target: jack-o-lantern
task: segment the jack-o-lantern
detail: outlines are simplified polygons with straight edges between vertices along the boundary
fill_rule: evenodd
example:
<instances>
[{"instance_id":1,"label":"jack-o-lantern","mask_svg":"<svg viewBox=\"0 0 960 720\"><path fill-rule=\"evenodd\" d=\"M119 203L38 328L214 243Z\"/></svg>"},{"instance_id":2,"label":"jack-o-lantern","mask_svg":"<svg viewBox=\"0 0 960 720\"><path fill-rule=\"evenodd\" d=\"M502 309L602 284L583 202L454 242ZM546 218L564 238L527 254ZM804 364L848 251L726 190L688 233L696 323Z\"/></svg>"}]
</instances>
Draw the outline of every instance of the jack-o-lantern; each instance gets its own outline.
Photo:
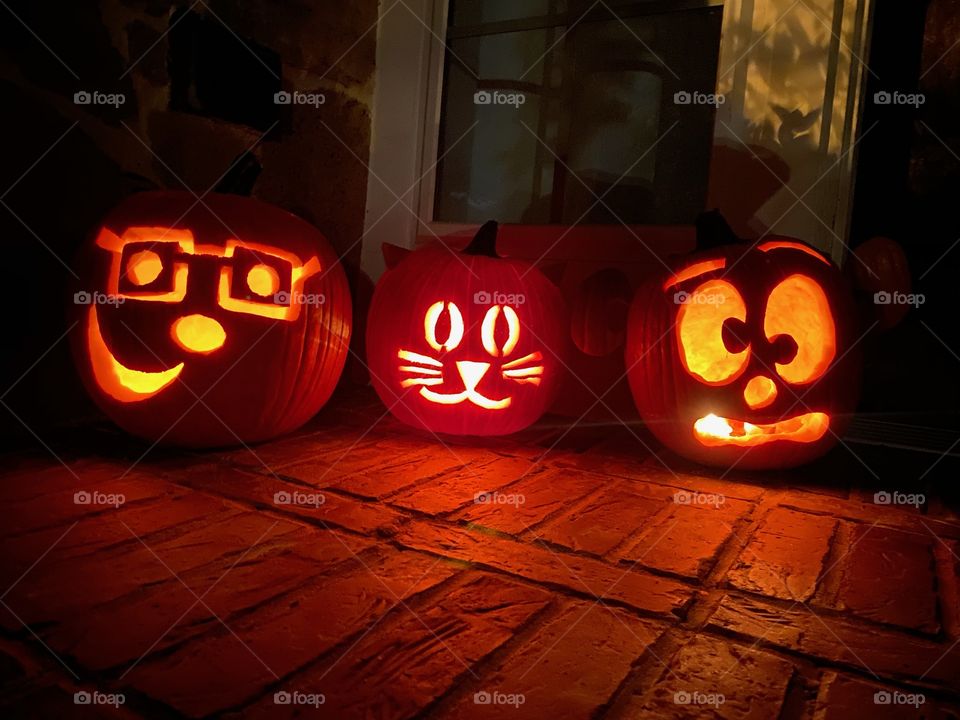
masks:
<instances>
[{"instance_id":1,"label":"jack-o-lantern","mask_svg":"<svg viewBox=\"0 0 960 720\"><path fill-rule=\"evenodd\" d=\"M110 212L78 260L79 282L71 311L75 320L71 339L77 366L91 397L112 420L132 434L163 443L200 447L258 441L291 431L313 416L329 398L343 368L350 336L351 305L346 278L331 247L316 228L285 211L249 198L211 193L200 202L190 193L162 191L134 195Z\"/></svg>"},{"instance_id":2,"label":"jack-o-lantern","mask_svg":"<svg viewBox=\"0 0 960 720\"><path fill-rule=\"evenodd\" d=\"M463 253L435 246L408 253L381 277L375 290L368 318L366 345L373 386L390 411L401 421L439 433L471 435L499 435L517 431L538 420L552 401L560 376L566 313L558 289L529 263L497 257L495 250L497 223L487 223Z\"/></svg>"},{"instance_id":3,"label":"jack-o-lantern","mask_svg":"<svg viewBox=\"0 0 960 720\"><path fill-rule=\"evenodd\" d=\"M677 453L705 464L743 468L791 467L816 458L832 447L849 423L859 395L860 367L856 313L846 278L826 258L802 243L782 238L767 238L753 247L746 244L729 245L688 257L676 272L646 285L636 295L629 318L626 363L632 392L641 415L653 434Z\"/></svg>"}]
</instances>

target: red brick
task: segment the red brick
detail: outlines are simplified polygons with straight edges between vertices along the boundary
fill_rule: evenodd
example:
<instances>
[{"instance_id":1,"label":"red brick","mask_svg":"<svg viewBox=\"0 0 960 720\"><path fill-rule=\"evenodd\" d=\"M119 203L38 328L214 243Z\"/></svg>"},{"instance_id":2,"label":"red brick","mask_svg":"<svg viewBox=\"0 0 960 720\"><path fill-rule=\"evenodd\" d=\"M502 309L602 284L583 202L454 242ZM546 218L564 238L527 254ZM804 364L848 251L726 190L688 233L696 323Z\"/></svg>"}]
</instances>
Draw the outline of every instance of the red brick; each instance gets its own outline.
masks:
<instances>
[{"instance_id":1,"label":"red brick","mask_svg":"<svg viewBox=\"0 0 960 720\"><path fill-rule=\"evenodd\" d=\"M462 528L442 526L424 521L412 521L401 529L395 540L409 547L496 569L548 585L561 586L576 593L618 601L647 612L666 615L679 611L690 599L691 589L676 581L635 571L628 571L592 558L557 552L535 544L528 544Z\"/></svg>"},{"instance_id":2,"label":"red brick","mask_svg":"<svg viewBox=\"0 0 960 720\"><path fill-rule=\"evenodd\" d=\"M142 588L114 601L81 613L70 615L44 635L49 645L57 651L77 658L86 669L99 670L132 663L148 652L152 655L209 629L222 627L217 617L229 623L232 615L288 592L350 558L370 545L347 536L337 540L331 534L303 528L294 535L285 535L277 545L269 537L263 544L247 553L221 557L208 565L183 573L183 583L176 579Z\"/></svg>"},{"instance_id":3,"label":"red brick","mask_svg":"<svg viewBox=\"0 0 960 720\"><path fill-rule=\"evenodd\" d=\"M156 502L150 502L121 506L117 511L79 522L72 526L48 528L0 541L0 557L4 558L0 583L5 589L36 563L45 565L67 558L85 555L115 544L137 542L129 530L146 539L175 527L202 519L209 522L227 509L226 504L220 500L188 491L175 491Z\"/></svg>"},{"instance_id":4,"label":"red brick","mask_svg":"<svg viewBox=\"0 0 960 720\"><path fill-rule=\"evenodd\" d=\"M297 669L351 636L362 631L398 602L435 585L451 575L452 569L431 559L412 553L393 553L380 558L357 561L353 570L318 581L231 623L231 632L224 631L192 640L169 656L140 664L126 679L134 687L192 717L202 716L243 703L259 696L267 685Z\"/></svg>"},{"instance_id":5,"label":"red brick","mask_svg":"<svg viewBox=\"0 0 960 720\"><path fill-rule=\"evenodd\" d=\"M433 515L449 512L474 501L476 494L498 489L538 469L537 465L526 459L507 457L493 456L487 462L473 463L458 471L445 473L434 479L403 492L391 499L390 503L420 512Z\"/></svg>"},{"instance_id":6,"label":"red brick","mask_svg":"<svg viewBox=\"0 0 960 720\"><path fill-rule=\"evenodd\" d=\"M653 686L641 684L631 689L617 705L609 718L674 718L678 720L689 718L733 718L748 720L768 720L779 716L794 669L789 662L767 653L708 636L698 636L685 645L671 658L661 658L670 668L664 668ZM709 694L714 696L718 704L703 702ZM660 664L653 658L652 663Z\"/></svg>"},{"instance_id":7,"label":"red brick","mask_svg":"<svg viewBox=\"0 0 960 720\"><path fill-rule=\"evenodd\" d=\"M949 637L956 638L960 637L960 543L953 541L943 541L939 539L933 546L938 572L938 585L941 601L941 617L944 630Z\"/></svg>"},{"instance_id":8,"label":"red brick","mask_svg":"<svg viewBox=\"0 0 960 720\"><path fill-rule=\"evenodd\" d=\"M589 719L595 717L626 677L634 663L656 639L661 631L652 622L642 621L624 611L589 602L573 602L542 626L510 655L469 686L471 691L461 696L441 713L444 718L484 719L539 718ZM524 695L524 702L519 711L510 705L475 704L473 691Z\"/></svg>"},{"instance_id":9,"label":"red brick","mask_svg":"<svg viewBox=\"0 0 960 720\"><path fill-rule=\"evenodd\" d=\"M722 505L694 505L671 503L669 514L659 517L649 525L637 542L618 554L624 561L691 578L703 578L714 565L718 554L725 541L732 537L734 542L740 542L734 534L735 522L750 509L743 501L728 500Z\"/></svg>"},{"instance_id":10,"label":"red brick","mask_svg":"<svg viewBox=\"0 0 960 720\"><path fill-rule=\"evenodd\" d=\"M403 611L395 620L382 623L343 655L335 654L330 660L284 683L281 689L326 695L322 711L325 717L375 717L379 720L400 720L411 717L435 700L453 684L469 674L471 667L506 642L549 601L550 593L492 576L480 575L447 593L434 604L413 609L416 615ZM247 717L283 718L300 716L300 709L290 705L276 706L271 695L246 713Z\"/></svg>"},{"instance_id":11,"label":"red brick","mask_svg":"<svg viewBox=\"0 0 960 720\"><path fill-rule=\"evenodd\" d=\"M824 567L824 563L837 522L830 518L775 508L767 516L742 552L738 561L730 570L727 580L735 587L765 595L789 600L806 601L814 594L819 576Z\"/></svg>"},{"instance_id":12,"label":"red brick","mask_svg":"<svg viewBox=\"0 0 960 720\"><path fill-rule=\"evenodd\" d=\"M97 473L85 473L79 482L75 479L52 492L7 504L4 515L5 519L0 534L7 536L25 533L49 527L66 527L71 523L89 516L115 513L119 507L99 504L80 504L75 501L75 492L99 492L105 495L122 495L125 503L133 503L169 495L173 493L171 486L158 478L136 472L117 480L125 469L115 469L109 474L102 470Z\"/></svg>"},{"instance_id":13,"label":"red brick","mask_svg":"<svg viewBox=\"0 0 960 720\"><path fill-rule=\"evenodd\" d=\"M832 672L825 672L822 677L814 713L817 720L846 720L859 717L868 717L872 720L917 720L922 717L926 720L953 720L960 715L960 704L950 704L941 702L932 697L922 688L913 689L877 684ZM921 698L916 695L922 696L922 704L917 705Z\"/></svg>"},{"instance_id":14,"label":"red brick","mask_svg":"<svg viewBox=\"0 0 960 720\"><path fill-rule=\"evenodd\" d=\"M466 453L456 453L440 446L435 450L422 450L394 458L386 464L367 468L346 476L338 475L335 469L327 478L327 485L352 494L370 498L383 498L400 490L448 473L458 473L463 472L469 457Z\"/></svg>"},{"instance_id":15,"label":"red brick","mask_svg":"<svg viewBox=\"0 0 960 720\"><path fill-rule=\"evenodd\" d=\"M939 631L940 625L937 615L936 580L932 542L937 542L928 535L923 536L880 527L859 525L853 533L851 549L844 559L844 573L840 584L839 605L859 616L877 622L905 627L933 634Z\"/></svg>"},{"instance_id":16,"label":"red brick","mask_svg":"<svg viewBox=\"0 0 960 720\"><path fill-rule=\"evenodd\" d=\"M779 504L792 509L834 516L842 519L869 524L877 523L920 533L933 532L940 537L960 539L960 522L945 520L923 515L912 506L894 505L879 505L869 501L872 495L867 494L868 502L862 502L858 500L843 500L835 498L827 498L798 490L786 492Z\"/></svg>"},{"instance_id":17,"label":"red brick","mask_svg":"<svg viewBox=\"0 0 960 720\"><path fill-rule=\"evenodd\" d=\"M6 465L3 476L0 480L0 500L7 503L30 500L55 492L64 492L77 487L92 476L102 477L106 475L117 477L129 468L129 464L110 463L100 460L81 460L71 461L66 467L58 461L48 456L43 458L32 458L12 468ZM15 456L2 458L7 463L15 463Z\"/></svg>"},{"instance_id":18,"label":"red brick","mask_svg":"<svg viewBox=\"0 0 960 720\"><path fill-rule=\"evenodd\" d=\"M225 554L240 554L256 543L275 539L298 528L294 525L252 513L236 513L227 517L168 539L148 543L146 548L139 541L102 552L53 563L40 563L19 583L5 600L22 621L31 624L46 621L54 621L126 595L146 585L171 580L171 572L179 574L212 561Z\"/></svg>"},{"instance_id":19,"label":"red brick","mask_svg":"<svg viewBox=\"0 0 960 720\"><path fill-rule=\"evenodd\" d=\"M611 485L603 488L584 505L562 516L545 527L538 533L541 538L556 545L601 556L605 555L642 527L659 511L665 506L665 499L642 494L633 484L613 481Z\"/></svg>"},{"instance_id":20,"label":"red brick","mask_svg":"<svg viewBox=\"0 0 960 720\"><path fill-rule=\"evenodd\" d=\"M282 474L316 487L330 487L345 478L369 468L388 468L400 464L406 464L410 456L416 456L424 453L424 444L422 440L383 438L371 433L358 442L347 444L346 448L335 448L298 462L285 465Z\"/></svg>"},{"instance_id":21,"label":"red brick","mask_svg":"<svg viewBox=\"0 0 960 720\"><path fill-rule=\"evenodd\" d=\"M268 508L273 511L293 515L311 521L367 534L390 532L404 517L398 512L386 506L311 488L289 482L278 476L257 473L242 469L210 463L206 463L181 472L177 481L199 490L233 499L258 508ZM319 494L323 501L320 505L298 504L277 505L274 498L278 492L309 494Z\"/></svg>"},{"instance_id":22,"label":"red brick","mask_svg":"<svg viewBox=\"0 0 960 720\"><path fill-rule=\"evenodd\" d=\"M951 648L952 640L940 643L910 634L883 630L876 626L828 614L816 615L813 609L797 603L792 607L772 606L756 598L726 596L709 620L709 627L759 640L766 644L801 653L816 659L839 663L855 669L889 677L925 678L926 682L937 682L956 689L960 670L960 644Z\"/></svg>"},{"instance_id":23,"label":"red brick","mask_svg":"<svg viewBox=\"0 0 960 720\"><path fill-rule=\"evenodd\" d=\"M281 439L223 453L218 456L220 460L249 467L258 471L266 468L270 471L277 472L289 465L300 463L315 457L340 457L361 439L362 431L347 431L340 427L331 427L319 432Z\"/></svg>"},{"instance_id":24,"label":"red brick","mask_svg":"<svg viewBox=\"0 0 960 720\"><path fill-rule=\"evenodd\" d=\"M34 688L24 694L10 693L8 697L0 698L0 716L7 718L82 718L86 720L135 720L139 717L124 704L116 708L111 705L90 705L79 707L74 702L74 692L81 689L89 691L97 690L106 693L115 691L85 684L74 688L67 689L54 685L48 685L48 679L42 686Z\"/></svg>"},{"instance_id":25,"label":"red brick","mask_svg":"<svg viewBox=\"0 0 960 720\"><path fill-rule=\"evenodd\" d=\"M515 484L503 489L504 500L515 498L523 503L499 502L489 502L474 504L453 516L458 520L512 534L523 533L552 515L562 513L579 499L591 492L598 491L612 482L609 478L596 474L567 470L549 470L527 476Z\"/></svg>"}]
</instances>

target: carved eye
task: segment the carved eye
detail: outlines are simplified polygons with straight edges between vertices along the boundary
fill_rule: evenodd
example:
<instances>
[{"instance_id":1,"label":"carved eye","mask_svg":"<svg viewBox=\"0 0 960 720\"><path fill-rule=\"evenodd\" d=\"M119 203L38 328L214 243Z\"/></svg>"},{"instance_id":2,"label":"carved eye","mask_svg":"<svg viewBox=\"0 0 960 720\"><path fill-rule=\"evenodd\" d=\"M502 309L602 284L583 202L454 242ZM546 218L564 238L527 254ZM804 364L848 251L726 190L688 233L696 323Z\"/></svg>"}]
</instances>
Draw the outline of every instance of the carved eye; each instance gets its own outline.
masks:
<instances>
[{"instance_id":1,"label":"carved eye","mask_svg":"<svg viewBox=\"0 0 960 720\"><path fill-rule=\"evenodd\" d=\"M746 367L750 352L749 345L742 337L739 343L732 342L730 327L742 327L746 317L746 306L740 293L731 283L720 279L711 279L701 284L689 295L685 295L678 314L677 335L684 367L691 374L707 384L720 385L733 381Z\"/></svg>"},{"instance_id":2,"label":"carved eye","mask_svg":"<svg viewBox=\"0 0 960 720\"><path fill-rule=\"evenodd\" d=\"M248 272L246 278L247 285L250 290L257 295L263 297L269 297L277 294L280 288L280 278L278 272L272 267L263 263L253 266Z\"/></svg>"},{"instance_id":3,"label":"carved eye","mask_svg":"<svg viewBox=\"0 0 960 720\"><path fill-rule=\"evenodd\" d=\"M128 279L137 286L147 285L158 278L163 269L163 262L157 253L148 249L144 249L132 254L127 261L126 272Z\"/></svg>"},{"instance_id":4,"label":"carved eye","mask_svg":"<svg viewBox=\"0 0 960 720\"><path fill-rule=\"evenodd\" d=\"M464 331L464 325L462 315L456 304L452 302L447 303L445 308L443 301L438 301L429 307L425 315L424 324L425 339L432 348L437 351L455 349L463 339ZM447 325L447 338L441 343L438 339L438 326ZM446 323L441 321L446 314Z\"/></svg>"},{"instance_id":5,"label":"carved eye","mask_svg":"<svg viewBox=\"0 0 960 720\"><path fill-rule=\"evenodd\" d=\"M764 324L764 332L768 340L774 342L785 335L796 344L796 353L787 363L775 363L777 371L788 382L796 384L808 383L820 377L830 365L836 353L836 337L833 316L827 296L819 284L809 277L797 274L788 277L775 287L768 298Z\"/></svg>"},{"instance_id":6,"label":"carved eye","mask_svg":"<svg viewBox=\"0 0 960 720\"><path fill-rule=\"evenodd\" d=\"M514 309L509 306L494 305L486 312L481 328L481 337L484 348L492 357L508 356L516 346L519 340L520 328L519 319ZM498 347L495 336L501 311L505 321L507 336L502 347Z\"/></svg>"}]
</instances>

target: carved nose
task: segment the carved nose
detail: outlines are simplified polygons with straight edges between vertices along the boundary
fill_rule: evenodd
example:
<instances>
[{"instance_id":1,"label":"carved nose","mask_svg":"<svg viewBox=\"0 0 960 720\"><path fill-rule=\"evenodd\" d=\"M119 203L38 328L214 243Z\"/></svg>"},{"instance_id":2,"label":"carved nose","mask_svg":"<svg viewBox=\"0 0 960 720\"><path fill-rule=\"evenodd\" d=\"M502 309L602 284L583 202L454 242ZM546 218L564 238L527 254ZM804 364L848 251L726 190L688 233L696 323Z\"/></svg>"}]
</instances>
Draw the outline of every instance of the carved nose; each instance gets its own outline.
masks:
<instances>
[{"instance_id":1,"label":"carved nose","mask_svg":"<svg viewBox=\"0 0 960 720\"><path fill-rule=\"evenodd\" d=\"M465 388L470 391L474 390L477 386L482 378L490 368L490 363L466 361L458 361L456 364L458 371L463 381Z\"/></svg>"},{"instance_id":2,"label":"carved nose","mask_svg":"<svg viewBox=\"0 0 960 720\"><path fill-rule=\"evenodd\" d=\"M200 314L195 314L182 317L175 321L171 329L171 335L180 346L187 351L204 354L212 352L220 348L226 340L226 332L220 323L214 319Z\"/></svg>"},{"instance_id":3,"label":"carved nose","mask_svg":"<svg viewBox=\"0 0 960 720\"><path fill-rule=\"evenodd\" d=\"M747 384L744 390L744 399L750 409L761 409L768 406L773 403L777 396L777 389L775 384L770 378L763 376L755 376Z\"/></svg>"}]
</instances>

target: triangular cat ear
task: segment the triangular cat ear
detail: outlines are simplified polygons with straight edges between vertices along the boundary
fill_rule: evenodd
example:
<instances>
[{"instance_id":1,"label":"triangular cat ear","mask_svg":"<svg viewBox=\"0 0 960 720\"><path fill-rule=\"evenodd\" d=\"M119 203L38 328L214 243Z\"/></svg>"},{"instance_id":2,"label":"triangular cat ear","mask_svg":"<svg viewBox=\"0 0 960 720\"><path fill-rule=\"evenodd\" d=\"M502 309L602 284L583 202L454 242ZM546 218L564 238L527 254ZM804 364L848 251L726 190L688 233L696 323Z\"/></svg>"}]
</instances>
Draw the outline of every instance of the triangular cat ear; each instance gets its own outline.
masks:
<instances>
[{"instance_id":1,"label":"triangular cat ear","mask_svg":"<svg viewBox=\"0 0 960 720\"><path fill-rule=\"evenodd\" d=\"M387 269L392 269L397 266L400 262L412 252L410 249L389 243L382 243L382 253Z\"/></svg>"}]
</instances>

